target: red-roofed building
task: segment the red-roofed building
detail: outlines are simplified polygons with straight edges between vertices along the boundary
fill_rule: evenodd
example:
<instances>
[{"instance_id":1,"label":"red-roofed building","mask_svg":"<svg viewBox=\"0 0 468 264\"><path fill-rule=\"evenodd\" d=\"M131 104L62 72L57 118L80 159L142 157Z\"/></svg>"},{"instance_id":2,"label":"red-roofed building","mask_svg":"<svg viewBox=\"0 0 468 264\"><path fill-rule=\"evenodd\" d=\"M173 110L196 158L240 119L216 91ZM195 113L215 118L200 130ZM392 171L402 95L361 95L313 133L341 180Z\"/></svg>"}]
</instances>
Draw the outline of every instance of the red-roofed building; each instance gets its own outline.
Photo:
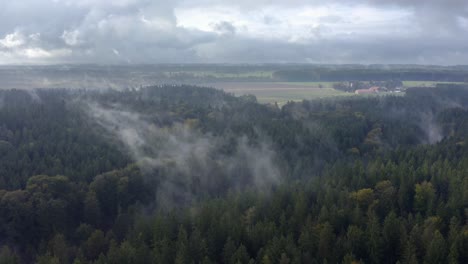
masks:
<instances>
[{"instance_id":1,"label":"red-roofed building","mask_svg":"<svg viewBox=\"0 0 468 264\"><path fill-rule=\"evenodd\" d=\"M371 94L378 93L379 91L379 87L375 86L374 86L367 89L359 89L355 91L355 94Z\"/></svg>"}]
</instances>

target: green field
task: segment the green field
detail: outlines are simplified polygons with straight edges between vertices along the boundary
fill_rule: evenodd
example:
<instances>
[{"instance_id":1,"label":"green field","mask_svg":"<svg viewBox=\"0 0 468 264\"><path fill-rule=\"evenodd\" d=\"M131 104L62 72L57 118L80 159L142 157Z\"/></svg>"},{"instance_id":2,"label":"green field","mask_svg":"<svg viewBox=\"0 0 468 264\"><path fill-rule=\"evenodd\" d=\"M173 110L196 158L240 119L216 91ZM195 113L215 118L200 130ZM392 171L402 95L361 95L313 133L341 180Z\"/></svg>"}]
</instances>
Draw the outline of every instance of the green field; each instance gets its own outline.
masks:
<instances>
[{"instance_id":1,"label":"green field","mask_svg":"<svg viewBox=\"0 0 468 264\"><path fill-rule=\"evenodd\" d=\"M249 93L255 95L260 103L274 103L276 102L280 105L282 105L289 101L301 101L305 99L314 99L338 96L351 95L348 93L342 92L331 88L324 88L320 89L313 89L289 90L257 91L253 91Z\"/></svg>"},{"instance_id":2,"label":"green field","mask_svg":"<svg viewBox=\"0 0 468 264\"><path fill-rule=\"evenodd\" d=\"M289 101L300 101L306 99L314 99L338 96L347 96L352 94L336 90L331 88L333 83L323 82L320 83L316 82L305 83L291 82L225 82L221 83L212 83L207 86L218 88L238 96L249 94L256 96L258 101L261 103L278 103L279 105L283 105ZM323 88L318 88L321 83Z\"/></svg>"},{"instance_id":3,"label":"green field","mask_svg":"<svg viewBox=\"0 0 468 264\"><path fill-rule=\"evenodd\" d=\"M403 86L406 87L436 87L437 84L463 84L463 82L451 82L431 81L403 81ZM294 85L303 86L318 87L329 88L333 88L333 84L338 82L286 82L283 84ZM367 82L362 82L365 83L369 83Z\"/></svg>"},{"instance_id":4,"label":"green field","mask_svg":"<svg viewBox=\"0 0 468 264\"><path fill-rule=\"evenodd\" d=\"M307 87L324 88L333 88L333 84L337 83L335 82L281 82L279 83L290 85L303 86Z\"/></svg>"},{"instance_id":5,"label":"green field","mask_svg":"<svg viewBox=\"0 0 468 264\"><path fill-rule=\"evenodd\" d=\"M181 71L179 72L165 72L164 74L168 77L187 74L198 78L216 78L220 79L225 78L230 78L228 79L237 78L241 79L250 78L262 78L271 79L274 71L258 71L238 72L234 72L212 71Z\"/></svg>"},{"instance_id":6,"label":"green field","mask_svg":"<svg viewBox=\"0 0 468 264\"><path fill-rule=\"evenodd\" d=\"M217 88L238 96L249 94L254 95L260 103L277 103L281 106L290 101L298 101L315 99L339 96L351 96L355 93L348 93L333 89L333 84L336 82L221 82L217 83L210 83L206 85ZM419 81L404 81L403 83L404 87L434 87L439 83L456 83L454 82L441 82ZM386 95L404 95L404 93L379 93L377 96ZM366 95L369 96L375 96L377 95Z\"/></svg>"},{"instance_id":7,"label":"green field","mask_svg":"<svg viewBox=\"0 0 468 264\"><path fill-rule=\"evenodd\" d=\"M464 84L461 82L447 82L429 81L403 81L404 88L405 87L436 87L437 84Z\"/></svg>"}]
</instances>

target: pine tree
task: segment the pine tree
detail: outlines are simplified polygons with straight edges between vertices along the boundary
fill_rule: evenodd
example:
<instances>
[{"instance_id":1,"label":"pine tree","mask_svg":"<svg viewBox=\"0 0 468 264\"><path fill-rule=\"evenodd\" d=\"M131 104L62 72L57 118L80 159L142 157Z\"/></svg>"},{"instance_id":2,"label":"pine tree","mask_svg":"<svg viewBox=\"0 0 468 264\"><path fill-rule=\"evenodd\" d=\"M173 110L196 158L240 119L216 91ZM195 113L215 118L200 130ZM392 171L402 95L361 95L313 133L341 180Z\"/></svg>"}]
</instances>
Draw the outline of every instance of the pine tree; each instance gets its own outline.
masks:
<instances>
[{"instance_id":1,"label":"pine tree","mask_svg":"<svg viewBox=\"0 0 468 264\"><path fill-rule=\"evenodd\" d=\"M231 259L236 251L236 246L233 240L229 237L228 238L223 248L223 257L224 263L231 263Z\"/></svg>"},{"instance_id":2,"label":"pine tree","mask_svg":"<svg viewBox=\"0 0 468 264\"><path fill-rule=\"evenodd\" d=\"M318 255L322 260L329 259L331 256L333 244L334 236L332 226L327 222L322 226L319 237Z\"/></svg>"},{"instance_id":3,"label":"pine tree","mask_svg":"<svg viewBox=\"0 0 468 264\"><path fill-rule=\"evenodd\" d=\"M16 255L8 246L2 246L0 249L0 264L19 264L20 262L19 258Z\"/></svg>"},{"instance_id":4,"label":"pine tree","mask_svg":"<svg viewBox=\"0 0 468 264\"><path fill-rule=\"evenodd\" d=\"M250 257L245 246L241 244L238 248L234 253L231 258L229 263L233 264L242 263L248 263L250 259Z\"/></svg>"},{"instance_id":5,"label":"pine tree","mask_svg":"<svg viewBox=\"0 0 468 264\"><path fill-rule=\"evenodd\" d=\"M410 240L408 240L405 246L402 260L402 264L418 264L418 258L417 260L416 250L413 244L412 244Z\"/></svg>"},{"instance_id":6,"label":"pine tree","mask_svg":"<svg viewBox=\"0 0 468 264\"><path fill-rule=\"evenodd\" d=\"M386 263L392 263L396 262L398 258L397 258L400 254L399 249L400 251L400 223L395 213L392 211L385 219L382 231L384 251L384 255L387 259Z\"/></svg>"},{"instance_id":7,"label":"pine tree","mask_svg":"<svg viewBox=\"0 0 468 264\"><path fill-rule=\"evenodd\" d=\"M282 252L281 257L279 261L279 264L289 264L290 262L290 260L284 252L283 254Z\"/></svg>"},{"instance_id":8,"label":"pine tree","mask_svg":"<svg viewBox=\"0 0 468 264\"><path fill-rule=\"evenodd\" d=\"M381 248L382 243L380 227L380 225L377 218L375 214L371 214L369 218L369 220L366 232L367 238L367 242L366 242L369 259L370 263L381 263L382 247Z\"/></svg>"},{"instance_id":9,"label":"pine tree","mask_svg":"<svg viewBox=\"0 0 468 264\"><path fill-rule=\"evenodd\" d=\"M421 213L425 213L426 215L430 215L432 212L434 204L435 198L435 190L433 186L430 182L425 181L420 184L416 184L415 187L414 205L415 209Z\"/></svg>"},{"instance_id":10,"label":"pine tree","mask_svg":"<svg viewBox=\"0 0 468 264\"><path fill-rule=\"evenodd\" d=\"M189 254L188 241L188 236L186 231L184 227L180 225L179 232L177 238L177 243L176 254L174 263L179 264L187 264L190 258Z\"/></svg>"},{"instance_id":11,"label":"pine tree","mask_svg":"<svg viewBox=\"0 0 468 264\"><path fill-rule=\"evenodd\" d=\"M433 238L426 252L424 263L429 264L434 264L443 263L445 262L447 258L446 249L446 242L441 233L437 230L434 234Z\"/></svg>"}]
</instances>

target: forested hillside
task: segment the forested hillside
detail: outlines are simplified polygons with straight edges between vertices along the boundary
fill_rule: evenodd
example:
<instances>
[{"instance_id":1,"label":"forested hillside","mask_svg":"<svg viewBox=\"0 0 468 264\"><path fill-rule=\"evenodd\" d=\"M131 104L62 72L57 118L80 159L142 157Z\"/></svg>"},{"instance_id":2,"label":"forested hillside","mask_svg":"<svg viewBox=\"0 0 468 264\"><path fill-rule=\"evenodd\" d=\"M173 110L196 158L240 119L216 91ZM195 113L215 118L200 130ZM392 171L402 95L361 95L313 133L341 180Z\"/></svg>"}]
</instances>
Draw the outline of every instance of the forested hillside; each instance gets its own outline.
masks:
<instances>
[{"instance_id":1,"label":"forested hillside","mask_svg":"<svg viewBox=\"0 0 468 264\"><path fill-rule=\"evenodd\" d=\"M468 263L468 89L463 87L417 88L409 89L405 96L348 97L288 103L280 109L274 105L260 105L253 96L238 97L210 88L171 85L120 91L52 90L0 90L0 263L329 263Z\"/></svg>"}]
</instances>

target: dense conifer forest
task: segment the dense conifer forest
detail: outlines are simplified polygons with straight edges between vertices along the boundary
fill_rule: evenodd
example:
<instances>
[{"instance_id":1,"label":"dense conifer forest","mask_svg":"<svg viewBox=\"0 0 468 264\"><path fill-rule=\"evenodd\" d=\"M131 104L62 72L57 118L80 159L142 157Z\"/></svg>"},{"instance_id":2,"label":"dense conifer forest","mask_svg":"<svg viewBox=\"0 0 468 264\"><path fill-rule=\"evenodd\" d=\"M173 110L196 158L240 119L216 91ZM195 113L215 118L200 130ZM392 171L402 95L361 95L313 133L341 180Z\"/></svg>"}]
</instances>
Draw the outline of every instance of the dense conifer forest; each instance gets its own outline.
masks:
<instances>
[{"instance_id":1,"label":"dense conifer forest","mask_svg":"<svg viewBox=\"0 0 468 264\"><path fill-rule=\"evenodd\" d=\"M258 104L254 96L237 97L211 88L169 85L121 91L110 90L102 91L52 89L0 91L0 263L282 263L468 263L468 89L463 87L411 88L403 95L335 98L288 103L282 107Z\"/></svg>"}]
</instances>

